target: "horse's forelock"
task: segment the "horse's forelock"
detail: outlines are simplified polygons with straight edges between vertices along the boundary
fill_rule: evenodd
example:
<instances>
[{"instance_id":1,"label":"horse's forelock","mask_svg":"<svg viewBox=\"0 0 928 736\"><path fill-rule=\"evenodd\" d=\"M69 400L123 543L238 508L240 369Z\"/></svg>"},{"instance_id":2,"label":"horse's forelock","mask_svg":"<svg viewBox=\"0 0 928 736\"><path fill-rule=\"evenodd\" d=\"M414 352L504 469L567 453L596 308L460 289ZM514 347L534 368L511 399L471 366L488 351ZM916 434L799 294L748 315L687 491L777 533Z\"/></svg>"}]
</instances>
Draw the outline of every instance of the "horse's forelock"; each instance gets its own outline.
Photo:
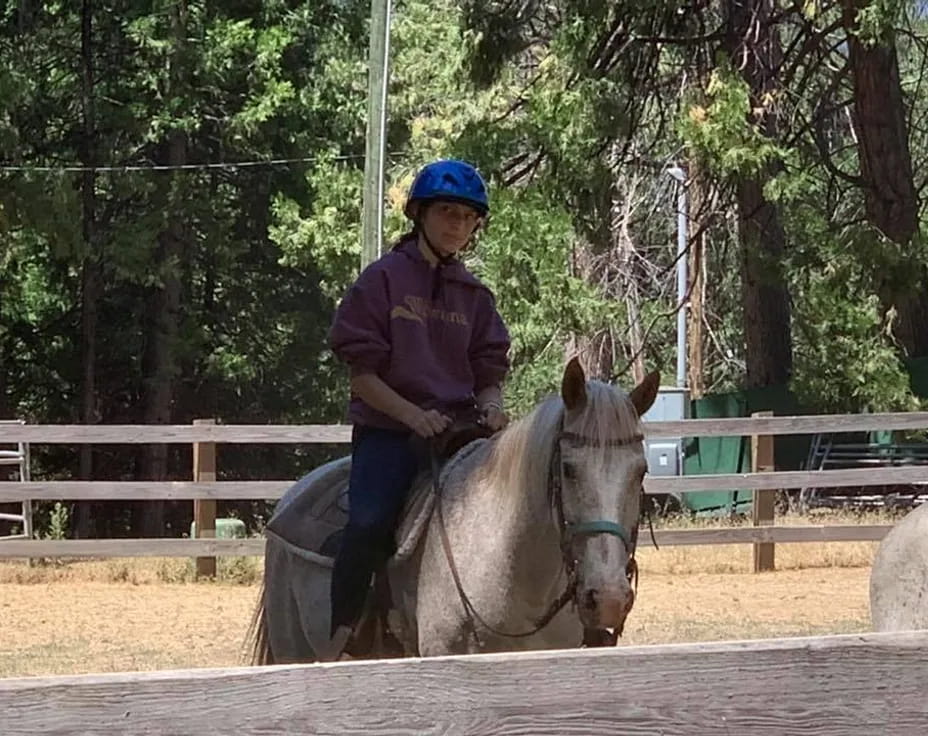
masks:
<instances>
[{"instance_id":1,"label":"horse's forelock","mask_svg":"<svg viewBox=\"0 0 928 736\"><path fill-rule=\"evenodd\" d=\"M579 420L579 426L575 431L592 440L600 442L618 441L627 442L632 440L641 433L640 421L629 395L622 390L611 385L591 379L587 384L587 405Z\"/></svg>"}]
</instances>

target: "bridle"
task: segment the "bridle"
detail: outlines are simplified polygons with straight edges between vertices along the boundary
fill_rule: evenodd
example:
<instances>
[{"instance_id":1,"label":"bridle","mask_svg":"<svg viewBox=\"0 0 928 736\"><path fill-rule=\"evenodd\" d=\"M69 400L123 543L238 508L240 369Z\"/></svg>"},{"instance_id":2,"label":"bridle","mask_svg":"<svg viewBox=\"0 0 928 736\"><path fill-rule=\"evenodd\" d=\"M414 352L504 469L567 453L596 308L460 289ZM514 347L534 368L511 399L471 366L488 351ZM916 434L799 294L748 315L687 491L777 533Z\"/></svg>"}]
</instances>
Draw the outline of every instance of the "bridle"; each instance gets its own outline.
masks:
<instances>
[{"instance_id":1,"label":"bridle","mask_svg":"<svg viewBox=\"0 0 928 736\"><path fill-rule=\"evenodd\" d=\"M561 471L562 461L561 443L566 440L577 447L621 447L643 442L643 437L640 433L624 439L598 440L574 433L561 431L557 437L549 473L548 488L554 499L554 507L559 519L562 547L568 546L578 537L600 534L609 534L615 536L621 540L630 556L633 555L637 541L638 523L629 531L617 522L605 520L596 520L581 522L570 522L566 520L564 512L562 475ZM565 560L568 555L565 550Z\"/></svg>"},{"instance_id":2,"label":"bridle","mask_svg":"<svg viewBox=\"0 0 928 736\"><path fill-rule=\"evenodd\" d=\"M563 568L567 574L567 584L562 594L551 603L543 615L536 619L531 629L515 632L503 631L492 626L481 617L464 590L454 558L446 528L439 479L440 468L437 454L433 448L430 454L433 483L441 541L459 597L466 615L466 626L478 647L482 647L477 625L498 636L506 638L524 638L539 633L577 594L577 560L573 553L573 543L578 538L604 534L615 536L623 542L629 561L625 572L630 582L637 588L637 565L634 555L637 544L639 521L629 530L617 522L602 519L572 522L566 518L563 502L563 476L562 443L566 441L577 447L619 447L628 446L644 441L640 433L624 439L602 440L564 431L562 418L555 440L548 473L548 494L559 528ZM614 645L621 631L597 638L597 645Z\"/></svg>"}]
</instances>

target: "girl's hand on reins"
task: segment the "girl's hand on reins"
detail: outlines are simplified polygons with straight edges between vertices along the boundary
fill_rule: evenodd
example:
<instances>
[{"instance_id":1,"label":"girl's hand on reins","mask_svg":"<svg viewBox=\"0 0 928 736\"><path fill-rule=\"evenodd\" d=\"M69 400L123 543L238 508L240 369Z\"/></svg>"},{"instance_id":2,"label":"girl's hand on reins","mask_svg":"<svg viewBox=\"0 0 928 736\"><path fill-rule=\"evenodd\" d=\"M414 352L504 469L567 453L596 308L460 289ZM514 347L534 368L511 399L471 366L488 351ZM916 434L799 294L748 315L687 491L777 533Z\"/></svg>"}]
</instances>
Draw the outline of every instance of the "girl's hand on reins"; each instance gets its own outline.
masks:
<instances>
[{"instance_id":1,"label":"girl's hand on reins","mask_svg":"<svg viewBox=\"0 0 928 736\"><path fill-rule=\"evenodd\" d=\"M424 410L418 407L413 407L409 412L408 416L404 417L402 421L414 432L419 436L426 439L441 434L452 422L451 418L435 410Z\"/></svg>"}]
</instances>

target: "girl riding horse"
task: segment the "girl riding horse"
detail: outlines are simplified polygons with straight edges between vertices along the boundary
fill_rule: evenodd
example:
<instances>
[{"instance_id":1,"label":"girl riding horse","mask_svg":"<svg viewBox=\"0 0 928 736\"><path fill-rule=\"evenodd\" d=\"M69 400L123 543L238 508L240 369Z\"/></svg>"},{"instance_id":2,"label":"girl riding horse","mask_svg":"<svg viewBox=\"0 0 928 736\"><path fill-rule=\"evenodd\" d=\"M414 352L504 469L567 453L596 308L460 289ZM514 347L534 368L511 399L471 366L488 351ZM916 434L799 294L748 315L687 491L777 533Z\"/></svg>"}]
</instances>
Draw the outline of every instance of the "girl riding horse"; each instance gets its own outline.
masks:
<instances>
[{"instance_id":1,"label":"girl riding horse","mask_svg":"<svg viewBox=\"0 0 928 736\"><path fill-rule=\"evenodd\" d=\"M414 227L388 253L364 270L339 304L330 333L331 350L349 367L351 392L349 418L353 426L348 522L335 560L332 578L332 638L337 651L347 642L361 613L374 571L384 564L393 551L393 532L420 464L410 440L415 436L428 439L443 433L459 413L477 409L487 429L498 432L509 422L502 405L501 388L509 367L510 338L491 291L466 268L458 256L471 243L489 213L487 186L475 167L458 160L440 160L423 167L413 182L404 210Z\"/></svg>"}]
</instances>

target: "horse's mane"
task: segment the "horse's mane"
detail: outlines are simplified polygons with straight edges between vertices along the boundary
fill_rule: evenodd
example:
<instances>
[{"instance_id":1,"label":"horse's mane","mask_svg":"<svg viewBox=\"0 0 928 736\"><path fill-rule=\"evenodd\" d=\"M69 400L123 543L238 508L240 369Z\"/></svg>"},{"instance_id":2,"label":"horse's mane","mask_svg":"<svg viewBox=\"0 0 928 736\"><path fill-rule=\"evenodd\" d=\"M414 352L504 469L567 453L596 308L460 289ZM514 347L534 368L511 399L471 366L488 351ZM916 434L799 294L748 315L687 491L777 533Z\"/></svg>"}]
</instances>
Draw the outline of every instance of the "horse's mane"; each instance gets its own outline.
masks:
<instances>
[{"instance_id":1,"label":"horse's mane","mask_svg":"<svg viewBox=\"0 0 928 736\"><path fill-rule=\"evenodd\" d=\"M532 493L545 493L556 435L560 429L565 410L563 401L559 395L552 395L545 399L531 412L499 435L492 453L481 472L481 482L502 490L514 501ZM605 446L609 440L630 441L641 432L640 420L628 394L617 387L595 380L586 382L587 401L577 431L585 437L602 442L601 459L605 459ZM589 461L596 462L595 455Z\"/></svg>"}]
</instances>

